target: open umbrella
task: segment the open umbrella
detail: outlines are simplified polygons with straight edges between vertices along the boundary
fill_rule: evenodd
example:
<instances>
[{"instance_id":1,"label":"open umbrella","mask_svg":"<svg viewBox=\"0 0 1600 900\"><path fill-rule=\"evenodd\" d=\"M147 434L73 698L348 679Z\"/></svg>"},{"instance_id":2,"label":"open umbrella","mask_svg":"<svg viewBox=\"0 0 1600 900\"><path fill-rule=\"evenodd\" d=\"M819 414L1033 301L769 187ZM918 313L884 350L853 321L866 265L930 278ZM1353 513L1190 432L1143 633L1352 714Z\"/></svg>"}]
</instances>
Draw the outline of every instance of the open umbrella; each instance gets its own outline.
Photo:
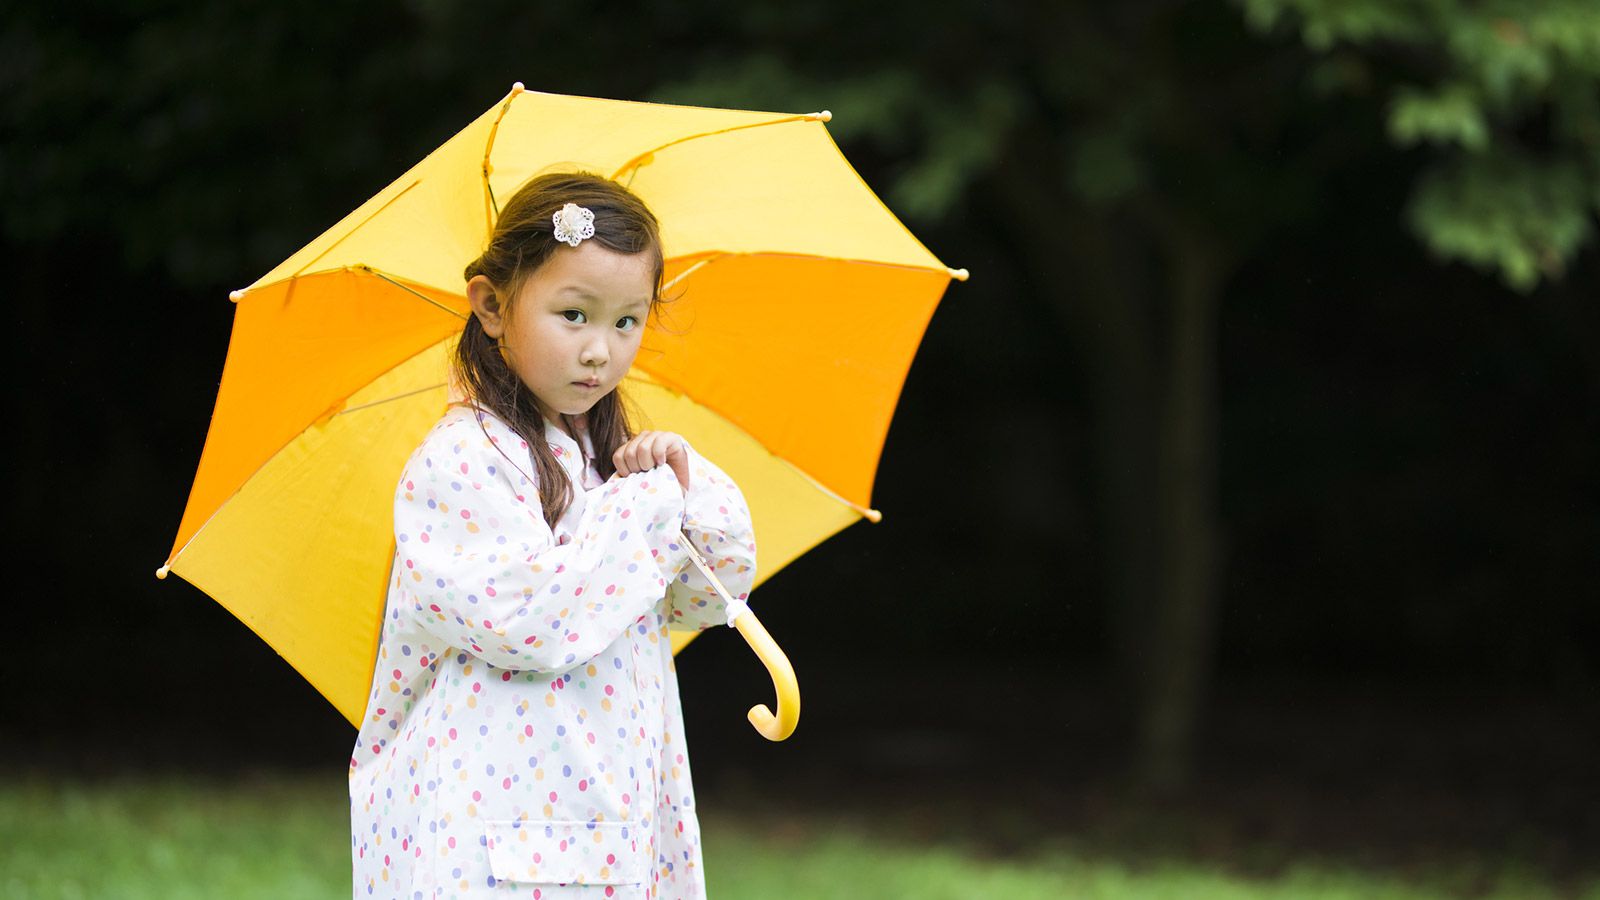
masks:
<instances>
[{"instance_id":1,"label":"open umbrella","mask_svg":"<svg viewBox=\"0 0 1600 900\"><path fill-rule=\"evenodd\" d=\"M827 112L800 115L616 101L525 91L519 82L506 97L383 190L250 286L234 293L235 321L209 433L172 552L157 575L174 571L225 606L281 654L353 723L360 719L369 689L393 547L392 497L400 467L445 407L449 354L469 310L461 270L486 244L501 199L541 170L579 168L608 175L640 194L662 223L668 295L682 294L663 323L652 322L623 391L647 427L678 431L736 480L747 498L756 529L761 580L862 516L877 521L869 497L888 424L916 347L949 280L967 273L945 267L888 211L847 162L826 131ZM734 623L768 663L780 692L779 719L752 709L752 720L773 740L792 731L799 701L786 660L752 614ZM675 634L674 651L693 637Z\"/></svg>"}]
</instances>

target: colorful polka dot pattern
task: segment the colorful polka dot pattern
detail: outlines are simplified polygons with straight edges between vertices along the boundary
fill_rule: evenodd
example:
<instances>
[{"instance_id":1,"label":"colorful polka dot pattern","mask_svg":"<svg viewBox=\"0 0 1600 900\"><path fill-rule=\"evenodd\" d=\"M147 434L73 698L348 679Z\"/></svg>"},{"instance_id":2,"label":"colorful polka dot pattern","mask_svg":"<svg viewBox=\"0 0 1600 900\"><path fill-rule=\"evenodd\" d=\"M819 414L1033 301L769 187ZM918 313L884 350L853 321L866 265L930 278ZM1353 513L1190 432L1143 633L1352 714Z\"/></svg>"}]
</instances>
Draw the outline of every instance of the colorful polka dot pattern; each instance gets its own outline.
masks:
<instances>
[{"instance_id":1,"label":"colorful polka dot pattern","mask_svg":"<svg viewBox=\"0 0 1600 900\"><path fill-rule=\"evenodd\" d=\"M731 479L690 447L691 485L686 496L667 466L603 482L576 441L551 425L544 436L574 484L583 487L554 530L543 519L527 444L492 414L453 404L408 461L394 495L396 550L369 702L350 762L354 896L389 898L691 898L705 895L699 833L668 627L701 628L726 622L727 609L688 560L678 532L687 534L733 596L746 598L755 578L755 548L747 505Z\"/></svg>"}]
</instances>

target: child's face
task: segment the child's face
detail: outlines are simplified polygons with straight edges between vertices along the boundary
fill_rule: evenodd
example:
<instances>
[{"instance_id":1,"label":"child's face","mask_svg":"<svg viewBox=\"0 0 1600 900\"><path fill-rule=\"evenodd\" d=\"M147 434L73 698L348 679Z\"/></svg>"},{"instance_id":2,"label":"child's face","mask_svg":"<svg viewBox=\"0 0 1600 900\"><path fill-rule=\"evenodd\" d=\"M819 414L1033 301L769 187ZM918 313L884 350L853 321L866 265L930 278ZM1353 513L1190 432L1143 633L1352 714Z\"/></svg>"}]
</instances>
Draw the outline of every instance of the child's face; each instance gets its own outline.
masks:
<instances>
[{"instance_id":1,"label":"child's face","mask_svg":"<svg viewBox=\"0 0 1600 900\"><path fill-rule=\"evenodd\" d=\"M622 381L640 347L654 285L649 253L624 254L611 251L590 238L575 248L558 247L547 261L526 280L506 315L479 316L490 338L504 338L504 353L511 367L542 404L547 415L584 413Z\"/></svg>"}]
</instances>

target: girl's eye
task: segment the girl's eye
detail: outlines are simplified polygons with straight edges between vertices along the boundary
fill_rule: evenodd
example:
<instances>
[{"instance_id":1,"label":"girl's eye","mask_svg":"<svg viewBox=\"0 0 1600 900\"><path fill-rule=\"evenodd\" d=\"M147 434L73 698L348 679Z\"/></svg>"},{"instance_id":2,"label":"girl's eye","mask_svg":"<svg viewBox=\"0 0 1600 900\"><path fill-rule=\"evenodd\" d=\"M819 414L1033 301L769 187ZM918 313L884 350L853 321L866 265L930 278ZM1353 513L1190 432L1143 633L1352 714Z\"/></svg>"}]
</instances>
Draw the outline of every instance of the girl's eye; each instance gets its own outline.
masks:
<instances>
[{"instance_id":1,"label":"girl's eye","mask_svg":"<svg viewBox=\"0 0 1600 900\"><path fill-rule=\"evenodd\" d=\"M585 321L585 317L582 311L575 309L566 309L561 314L565 317L567 321L576 323Z\"/></svg>"},{"instance_id":2,"label":"girl's eye","mask_svg":"<svg viewBox=\"0 0 1600 900\"><path fill-rule=\"evenodd\" d=\"M631 316L625 316L618 320L617 325L622 331L629 331L638 325L638 318Z\"/></svg>"}]
</instances>

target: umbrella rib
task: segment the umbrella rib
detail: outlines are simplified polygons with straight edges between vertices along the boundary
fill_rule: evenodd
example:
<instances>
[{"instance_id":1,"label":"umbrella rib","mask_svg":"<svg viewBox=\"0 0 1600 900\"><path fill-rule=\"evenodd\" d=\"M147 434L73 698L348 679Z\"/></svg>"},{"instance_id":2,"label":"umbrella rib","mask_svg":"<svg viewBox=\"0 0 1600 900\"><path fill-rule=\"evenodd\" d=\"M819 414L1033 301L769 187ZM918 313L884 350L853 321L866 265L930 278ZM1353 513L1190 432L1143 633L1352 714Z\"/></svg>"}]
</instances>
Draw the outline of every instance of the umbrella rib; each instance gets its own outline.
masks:
<instances>
[{"instance_id":1,"label":"umbrella rib","mask_svg":"<svg viewBox=\"0 0 1600 900\"><path fill-rule=\"evenodd\" d=\"M637 155L626 162L613 173L610 180L617 181L626 172L635 171L652 160L655 153L685 142L700 138L715 136L746 129L800 121L829 121L831 114L823 112L795 115L759 122L688 135L665 143ZM632 174L628 179L631 187Z\"/></svg>"},{"instance_id":2,"label":"umbrella rib","mask_svg":"<svg viewBox=\"0 0 1600 900\"><path fill-rule=\"evenodd\" d=\"M250 481L284 449L305 434L305 429L293 434L282 446L266 457L221 503L216 506L185 543L168 557L165 563L157 572L157 578L165 578L171 567L206 529L229 503L243 491ZM379 375L386 374L438 346L440 342L434 342ZM379 403L388 402L431 390L435 390L444 385L435 384L406 394L377 401ZM346 411L363 408L377 404L370 403L348 409L341 409L328 418L339 415Z\"/></svg>"},{"instance_id":3,"label":"umbrella rib","mask_svg":"<svg viewBox=\"0 0 1600 900\"><path fill-rule=\"evenodd\" d=\"M468 316L440 303L381 271L365 264L352 267L358 270L367 272L395 286L412 294L426 302L462 320L466 320Z\"/></svg>"},{"instance_id":4,"label":"umbrella rib","mask_svg":"<svg viewBox=\"0 0 1600 900\"><path fill-rule=\"evenodd\" d=\"M716 407L695 397L675 382L647 369L639 368L636 375L631 373L629 377L635 378L687 399L692 403L705 409L736 429L773 458L799 475L819 491L842 504L847 506L873 523L878 523L882 517L881 511L858 504L835 491L797 465L774 450L735 419Z\"/></svg>"},{"instance_id":5,"label":"umbrella rib","mask_svg":"<svg viewBox=\"0 0 1600 900\"><path fill-rule=\"evenodd\" d=\"M206 519L184 545L171 555L157 571L157 578L165 578L171 567L204 531L209 524L255 475L253 472L227 499L214 510L211 516ZM340 416L346 413L362 410L413 396L447 387L446 383L440 383L357 406L341 409L333 415ZM263 467L268 463L262 462Z\"/></svg>"},{"instance_id":6,"label":"umbrella rib","mask_svg":"<svg viewBox=\"0 0 1600 900\"><path fill-rule=\"evenodd\" d=\"M513 100L525 90L521 82L516 82L503 103L490 129L486 143L481 168L481 173L485 194L485 211L487 232L493 234L496 217L500 211L490 183L490 175L493 169L490 158L497 135L499 125L507 113Z\"/></svg>"},{"instance_id":7,"label":"umbrella rib","mask_svg":"<svg viewBox=\"0 0 1600 900\"><path fill-rule=\"evenodd\" d=\"M253 286L245 292L234 292L242 296L234 298L234 302L241 302L245 295L254 293L303 278L310 278L344 272L357 271L380 276L379 271L366 264L345 264L315 271L295 274L275 281ZM421 282L414 282L444 293L455 293L443 288ZM463 314L447 307L443 307L457 317L466 318ZM397 283L397 286L417 294L417 292L404 284ZM418 294L431 303L438 304L425 296ZM393 280L391 277L384 280Z\"/></svg>"},{"instance_id":8,"label":"umbrella rib","mask_svg":"<svg viewBox=\"0 0 1600 900\"><path fill-rule=\"evenodd\" d=\"M844 497L831 489L792 462L774 453L774 457L797 473L817 489L828 496L849 507L865 518L874 523L880 522L882 517L881 511L863 506Z\"/></svg>"},{"instance_id":9,"label":"umbrella rib","mask_svg":"<svg viewBox=\"0 0 1600 900\"><path fill-rule=\"evenodd\" d=\"M703 255L707 257L676 277L663 288L670 286L704 264L730 257L743 256L782 257L803 260L827 261L919 271L936 272L941 271L956 281L965 281L968 276L967 270L941 266L914 265L877 260L771 250L754 250L750 251L697 251L670 258L669 262Z\"/></svg>"},{"instance_id":10,"label":"umbrella rib","mask_svg":"<svg viewBox=\"0 0 1600 900\"><path fill-rule=\"evenodd\" d=\"M389 397L354 406L341 409L333 415L339 416L408 398L413 396L447 387L447 383L441 382Z\"/></svg>"},{"instance_id":11,"label":"umbrella rib","mask_svg":"<svg viewBox=\"0 0 1600 900\"><path fill-rule=\"evenodd\" d=\"M325 257L358 230L419 184L422 180L419 178L400 191L361 221L353 226L314 258L308 261L291 275L290 279L298 277L313 265Z\"/></svg>"},{"instance_id":12,"label":"umbrella rib","mask_svg":"<svg viewBox=\"0 0 1600 900\"><path fill-rule=\"evenodd\" d=\"M720 254L699 260L687 269L674 277L662 286L660 293L664 294L679 282L694 272L719 258L727 254Z\"/></svg>"}]
</instances>

